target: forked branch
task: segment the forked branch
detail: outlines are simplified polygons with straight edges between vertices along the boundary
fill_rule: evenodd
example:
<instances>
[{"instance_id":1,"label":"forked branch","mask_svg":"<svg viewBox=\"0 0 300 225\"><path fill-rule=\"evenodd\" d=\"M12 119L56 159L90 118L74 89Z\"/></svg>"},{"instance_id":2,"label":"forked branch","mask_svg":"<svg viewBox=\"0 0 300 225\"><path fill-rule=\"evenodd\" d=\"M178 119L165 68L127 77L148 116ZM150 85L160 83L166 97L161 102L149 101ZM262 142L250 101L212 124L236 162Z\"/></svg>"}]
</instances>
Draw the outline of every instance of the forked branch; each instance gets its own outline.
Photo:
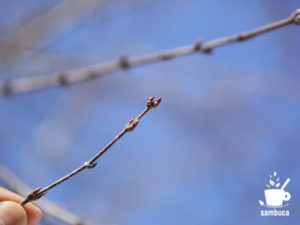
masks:
<instances>
[{"instance_id":1,"label":"forked branch","mask_svg":"<svg viewBox=\"0 0 300 225\"><path fill-rule=\"evenodd\" d=\"M156 62L168 60L198 52L210 53L212 49L235 42L238 42L248 40L256 36L282 27L291 24L300 24L300 8L287 18L281 20L258 28L250 31L227 37L220 38L206 42L199 41L194 44L180 47L165 51L142 56L139 57L127 58L123 56L118 60L106 63L97 64L81 68L54 74L23 78L19 78L0 83L0 96L5 96L13 94L19 94L33 91L59 85L64 85L100 77L122 69L128 69L132 67L154 63Z\"/></svg>"},{"instance_id":2,"label":"forked branch","mask_svg":"<svg viewBox=\"0 0 300 225\"><path fill-rule=\"evenodd\" d=\"M58 180L48 186L44 188L37 188L28 194L26 198L19 204L24 205L29 202L37 200L47 193L49 190L64 182L75 175L86 169L90 169L94 168L97 164L97 160L116 142L126 133L130 131L133 131L136 126L137 126L140 119L151 109L157 107L160 103L162 99L161 97L157 98L155 102L154 100L154 96L152 96L148 99L147 103L147 107L143 110L141 114L136 117L135 119L131 119L125 126L123 130L108 144L94 156L88 161L85 162L79 167L70 173Z\"/></svg>"}]
</instances>

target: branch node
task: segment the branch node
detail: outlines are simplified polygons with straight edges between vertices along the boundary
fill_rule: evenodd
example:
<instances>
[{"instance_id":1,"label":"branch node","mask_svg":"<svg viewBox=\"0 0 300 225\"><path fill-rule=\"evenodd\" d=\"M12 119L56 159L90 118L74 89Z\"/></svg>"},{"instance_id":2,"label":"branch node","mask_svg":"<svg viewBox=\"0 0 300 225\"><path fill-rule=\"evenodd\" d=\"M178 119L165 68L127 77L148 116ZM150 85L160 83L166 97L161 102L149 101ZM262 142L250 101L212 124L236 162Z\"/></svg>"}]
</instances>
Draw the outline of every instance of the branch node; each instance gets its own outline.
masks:
<instances>
[{"instance_id":1,"label":"branch node","mask_svg":"<svg viewBox=\"0 0 300 225\"><path fill-rule=\"evenodd\" d=\"M206 47L201 47L201 51L207 54L211 53L212 52L212 48Z\"/></svg>"},{"instance_id":2,"label":"branch node","mask_svg":"<svg viewBox=\"0 0 300 225\"><path fill-rule=\"evenodd\" d=\"M203 40L201 39L197 41L194 46L194 51L201 51L202 50Z\"/></svg>"},{"instance_id":3,"label":"branch node","mask_svg":"<svg viewBox=\"0 0 300 225\"><path fill-rule=\"evenodd\" d=\"M172 49L165 51L145 55L140 57L128 58L122 55L116 60L112 62L94 65L76 69L70 70L66 76L55 73L55 82L53 82L53 76L43 75L38 79L42 82L35 82L35 78L24 78L21 79L17 78L13 79L9 87L4 89L3 84L0 84L0 89L1 95L14 94L19 94L45 88L59 84L63 85L67 83L69 84L82 81L96 77L101 77L98 75L104 75L123 69L125 70L131 67L148 64L184 56L200 51L204 53L211 53L212 49L213 49L236 42L248 40L254 37L265 33L288 25L292 23L296 24L300 24L300 9L297 9L288 17L243 33L237 34L231 36L215 39L208 42L203 42L200 40L193 44ZM90 71L95 71L96 75L92 73L89 75Z\"/></svg>"},{"instance_id":4,"label":"branch node","mask_svg":"<svg viewBox=\"0 0 300 225\"><path fill-rule=\"evenodd\" d=\"M19 204L24 205L32 201L38 200L40 198L44 195L46 194L46 192L53 188L69 179L80 172L86 169L90 169L94 168L97 164L97 160L116 142L126 133L133 130L137 126L139 121L152 107L156 107L160 104L162 97L158 98L155 102L153 102L154 98L154 96L152 96L148 99L147 104L147 108L144 109L135 119L131 119L127 124L126 122L125 128L108 144L93 157L88 161L84 162L81 166L74 170L70 173L59 179L46 187L42 189L38 188L29 193L25 199Z\"/></svg>"},{"instance_id":5,"label":"branch node","mask_svg":"<svg viewBox=\"0 0 300 225\"><path fill-rule=\"evenodd\" d=\"M173 58L175 56L170 53L162 53L159 58L162 60L169 60Z\"/></svg>"},{"instance_id":6,"label":"branch node","mask_svg":"<svg viewBox=\"0 0 300 225\"><path fill-rule=\"evenodd\" d=\"M138 124L139 120L137 119L131 119L127 124L126 122L125 129L129 131L133 131L134 129Z\"/></svg>"},{"instance_id":7,"label":"branch node","mask_svg":"<svg viewBox=\"0 0 300 225\"><path fill-rule=\"evenodd\" d=\"M128 69L130 67L130 63L128 59L125 55L121 55L119 61L120 67L123 69Z\"/></svg>"},{"instance_id":8,"label":"branch node","mask_svg":"<svg viewBox=\"0 0 300 225\"><path fill-rule=\"evenodd\" d=\"M62 72L58 75L58 83L63 86L64 84L65 86L68 82L68 75L66 73Z\"/></svg>"},{"instance_id":9,"label":"branch node","mask_svg":"<svg viewBox=\"0 0 300 225\"><path fill-rule=\"evenodd\" d=\"M13 89L12 88L9 81L5 81L2 85L2 89L1 87L2 91L2 93L6 96L7 96L11 94L12 94Z\"/></svg>"},{"instance_id":10,"label":"branch node","mask_svg":"<svg viewBox=\"0 0 300 225\"><path fill-rule=\"evenodd\" d=\"M300 9L297 9L296 11L292 13L291 18L292 18L294 23L299 24L300 24Z\"/></svg>"},{"instance_id":11,"label":"branch node","mask_svg":"<svg viewBox=\"0 0 300 225\"><path fill-rule=\"evenodd\" d=\"M92 162L84 162L84 165L82 165L88 169L96 168L94 167L99 163L95 162L91 163Z\"/></svg>"},{"instance_id":12,"label":"branch node","mask_svg":"<svg viewBox=\"0 0 300 225\"><path fill-rule=\"evenodd\" d=\"M250 36L246 33L241 33L237 35L237 40L240 41L244 41L250 38Z\"/></svg>"},{"instance_id":13,"label":"branch node","mask_svg":"<svg viewBox=\"0 0 300 225\"><path fill-rule=\"evenodd\" d=\"M89 71L87 75L88 79L93 79L97 77L97 73L95 71L91 70L92 71Z\"/></svg>"}]
</instances>

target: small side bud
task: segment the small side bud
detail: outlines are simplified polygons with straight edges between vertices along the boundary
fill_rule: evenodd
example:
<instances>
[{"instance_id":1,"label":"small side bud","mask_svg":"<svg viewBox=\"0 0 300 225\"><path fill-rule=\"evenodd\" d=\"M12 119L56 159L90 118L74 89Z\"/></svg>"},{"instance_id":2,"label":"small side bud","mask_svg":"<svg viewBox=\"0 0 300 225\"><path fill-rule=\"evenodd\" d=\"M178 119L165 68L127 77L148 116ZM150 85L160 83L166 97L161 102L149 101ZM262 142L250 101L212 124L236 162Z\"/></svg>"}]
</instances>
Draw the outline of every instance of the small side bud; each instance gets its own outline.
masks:
<instances>
[{"instance_id":1,"label":"small side bud","mask_svg":"<svg viewBox=\"0 0 300 225\"><path fill-rule=\"evenodd\" d=\"M212 48L207 47L203 46L202 45L201 51L207 54L210 54L212 52Z\"/></svg>"},{"instance_id":2,"label":"small side bud","mask_svg":"<svg viewBox=\"0 0 300 225\"><path fill-rule=\"evenodd\" d=\"M169 53L164 53L160 55L160 59L163 60L169 60L173 58L175 56Z\"/></svg>"},{"instance_id":3,"label":"small side bud","mask_svg":"<svg viewBox=\"0 0 300 225\"><path fill-rule=\"evenodd\" d=\"M5 81L2 85L2 89L1 87L3 94L3 95L7 96L11 94L12 92L12 88L9 82L10 81Z\"/></svg>"},{"instance_id":4,"label":"small side bud","mask_svg":"<svg viewBox=\"0 0 300 225\"><path fill-rule=\"evenodd\" d=\"M66 85L68 82L68 75L65 73L63 72L59 74L58 77L58 83L61 85Z\"/></svg>"},{"instance_id":5,"label":"small side bud","mask_svg":"<svg viewBox=\"0 0 300 225\"><path fill-rule=\"evenodd\" d=\"M29 194L37 195L36 194L43 188L39 187L35 189Z\"/></svg>"},{"instance_id":6,"label":"small side bud","mask_svg":"<svg viewBox=\"0 0 300 225\"><path fill-rule=\"evenodd\" d=\"M27 195L27 197L19 204L24 205L29 202L37 200L46 194L46 192L40 193L39 193L42 189L43 188L39 187L35 189Z\"/></svg>"},{"instance_id":7,"label":"small side bud","mask_svg":"<svg viewBox=\"0 0 300 225\"><path fill-rule=\"evenodd\" d=\"M44 196L47 192L42 192L44 193L39 194L36 199L36 200L39 199Z\"/></svg>"},{"instance_id":8,"label":"small side bud","mask_svg":"<svg viewBox=\"0 0 300 225\"><path fill-rule=\"evenodd\" d=\"M125 126L125 127L128 131L132 131L138 124L139 120L135 119L131 119Z\"/></svg>"},{"instance_id":9,"label":"small side bud","mask_svg":"<svg viewBox=\"0 0 300 225\"><path fill-rule=\"evenodd\" d=\"M90 71L87 76L88 76L88 79L92 79L96 78L98 74L94 71Z\"/></svg>"},{"instance_id":10,"label":"small side bud","mask_svg":"<svg viewBox=\"0 0 300 225\"><path fill-rule=\"evenodd\" d=\"M130 65L129 61L125 55L121 55L119 61L120 67L123 69L127 69L131 66Z\"/></svg>"},{"instance_id":11,"label":"small side bud","mask_svg":"<svg viewBox=\"0 0 300 225\"><path fill-rule=\"evenodd\" d=\"M237 36L237 40L240 41L244 41L248 39L250 37L245 33L241 33Z\"/></svg>"},{"instance_id":12,"label":"small side bud","mask_svg":"<svg viewBox=\"0 0 300 225\"><path fill-rule=\"evenodd\" d=\"M93 163L85 162L84 161L84 165L87 169L91 169L95 167L98 163L96 162Z\"/></svg>"},{"instance_id":13,"label":"small side bud","mask_svg":"<svg viewBox=\"0 0 300 225\"><path fill-rule=\"evenodd\" d=\"M134 129L135 126L136 127L139 121L135 119L136 120L133 120L130 122Z\"/></svg>"},{"instance_id":14,"label":"small side bud","mask_svg":"<svg viewBox=\"0 0 300 225\"><path fill-rule=\"evenodd\" d=\"M197 41L194 46L194 50L197 51L201 51L202 46L203 44L203 40L201 39Z\"/></svg>"}]
</instances>

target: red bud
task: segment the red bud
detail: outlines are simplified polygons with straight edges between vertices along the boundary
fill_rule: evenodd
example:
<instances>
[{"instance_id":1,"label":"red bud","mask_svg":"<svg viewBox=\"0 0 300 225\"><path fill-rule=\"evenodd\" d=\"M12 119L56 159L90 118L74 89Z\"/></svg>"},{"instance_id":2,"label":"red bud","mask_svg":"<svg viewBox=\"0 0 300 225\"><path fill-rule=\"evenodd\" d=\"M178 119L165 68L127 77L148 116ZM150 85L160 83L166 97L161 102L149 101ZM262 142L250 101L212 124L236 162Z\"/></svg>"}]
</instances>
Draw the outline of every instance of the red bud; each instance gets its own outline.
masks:
<instances>
[{"instance_id":1,"label":"red bud","mask_svg":"<svg viewBox=\"0 0 300 225\"><path fill-rule=\"evenodd\" d=\"M125 126L125 127L128 131L132 131L137 125L139 121L138 119L131 119Z\"/></svg>"},{"instance_id":2,"label":"red bud","mask_svg":"<svg viewBox=\"0 0 300 225\"><path fill-rule=\"evenodd\" d=\"M157 105L158 104L161 102L162 98L163 97L159 97L156 101Z\"/></svg>"},{"instance_id":3,"label":"red bud","mask_svg":"<svg viewBox=\"0 0 300 225\"><path fill-rule=\"evenodd\" d=\"M31 192L31 193L35 195L43 188L39 187L35 189Z\"/></svg>"},{"instance_id":4,"label":"red bud","mask_svg":"<svg viewBox=\"0 0 300 225\"><path fill-rule=\"evenodd\" d=\"M150 96L152 97L149 97L148 102L152 102L154 100L154 96Z\"/></svg>"},{"instance_id":5,"label":"red bud","mask_svg":"<svg viewBox=\"0 0 300 225\"><path fill-rule=\"evenodd\" d=\"M300 24L300 9L297 9L294 13L293 12L291 16L296 24Z\"/></svg>"},{"instance_id":6,"label":"red bud","mask_svg":"<svg viewBox=\"0 0 300 225\"><path fill-rule=\"evenodd\" d=\"M132 128L136 127L139 121L135 119L136 120L131 120L130 124L134 127Z\"/></svg>"}]
</instances>

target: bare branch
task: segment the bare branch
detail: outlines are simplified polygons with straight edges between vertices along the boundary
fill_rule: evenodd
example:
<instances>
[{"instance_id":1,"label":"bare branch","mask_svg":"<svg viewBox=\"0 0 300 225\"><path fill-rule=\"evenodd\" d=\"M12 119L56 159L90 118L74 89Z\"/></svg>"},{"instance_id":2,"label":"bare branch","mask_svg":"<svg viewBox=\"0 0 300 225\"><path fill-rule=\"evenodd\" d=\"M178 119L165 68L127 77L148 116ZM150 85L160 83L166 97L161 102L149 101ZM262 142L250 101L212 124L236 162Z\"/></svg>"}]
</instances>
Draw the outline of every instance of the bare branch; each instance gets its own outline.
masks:
<instances>
[{"instance_id":1,"label":"bare branch","mask_svg":"<svg viewBox=\"0 0 300 225\"><path fill-rule=\"evenodd\" d=\"M137 57L129 58L122 56L119 60L110 62L97 64L77 69L72 70L62 73L58 73L47 75L43 75L32 77L15 79L1 83L0 85L0 96L6 96L12 94L19 94L46 88L53 86L69 84L103 76L122 69L128 69L135 66L144 65L167 60L199 52L209 53L215 48L235 42L238 42L248 40L256 36L282 27L291 24L300 24L300 9L297 9L290 17L264 26L250 31L227 37L221 38L206 42L199 41L192 45L188 45L165 51Z\"/></svg>"},{"instance_id":2,"label":"bare branch","mask_svg":"<svg viewBox=\"0 0 300 225\"><path fill-rule=\"evenodd\" d=\"M160 103L162 98L160 96L154 103L154 97L152 96L148 99L147 103L147 107L143 110L141 114L136 117L135 119L131 119L127 124L126 122L125 128L108 144L93 157L88 161L85 162L79 167L70 173L46 187L42 189L43 188L37 188L28 194L27 197L19 204L23 205L27 204L29 202L37 200L47 193L49 190L64 182L75 175L86 169L90 169L94 168L97 164L97 160L116 142L126 133L130 131L133 131L134 129L137 125L140 119L151 109L158 106Z\"/></svg>"},{"instance_id":3,"label":"bare branch","mask_svg":"<svg viewBox=\"0 0 300 225\"><path fill-rule=\"evenodd\" d=\"M88 14L104 3L104 0L87 0L83 1L79 0L63 0L58 3L42 14L26 23L21 25L15 29L1 37L0 38L0 56L1 64L15 59L19 57L27 57L35 53L39 49L45 46L58 37L72 29ZM64 28L64 32L53 32L61 29Z\"/></svg>"},{"instance_id":4,"label":"bare branch","mask_svg":"<svg viewBox=\"0 0 300 225\"><path fill-rule=\"evenodd\" d=\"M37 202L37 206L41 208L43 212L67 224L72 225L92 225L92 223L81 220L78 216L70 212L58 205L53 202L46 199L42 199L41 201ZM3 165L0 164L0 180L7 186L15 192L21 195L24 195L30 191L31 189L19 178Z\"/></svg>"}]
</instances>

